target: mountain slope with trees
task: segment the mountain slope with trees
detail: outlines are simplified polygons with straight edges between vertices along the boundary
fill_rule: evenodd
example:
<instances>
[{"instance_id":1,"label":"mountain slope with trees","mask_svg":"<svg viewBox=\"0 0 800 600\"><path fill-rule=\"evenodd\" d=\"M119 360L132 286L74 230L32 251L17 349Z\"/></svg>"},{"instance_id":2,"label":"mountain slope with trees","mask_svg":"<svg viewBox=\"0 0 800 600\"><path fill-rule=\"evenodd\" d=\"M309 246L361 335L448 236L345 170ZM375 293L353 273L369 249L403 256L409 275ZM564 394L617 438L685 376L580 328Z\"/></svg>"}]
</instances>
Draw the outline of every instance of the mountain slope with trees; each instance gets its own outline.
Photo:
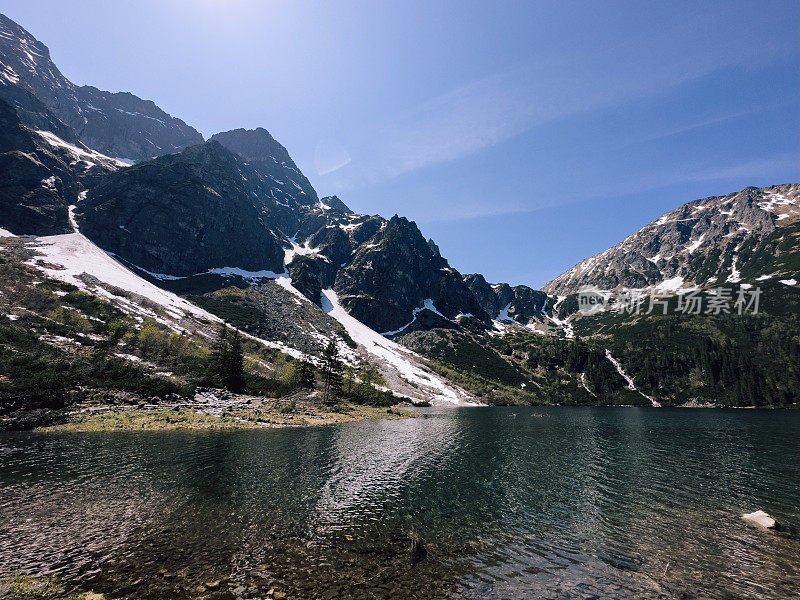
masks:
<instances>
[{"instance_id":1,"label":"mountain slope with trees","mask_svg":"<svg viewBox=\"0 0 800 600\"><path fill-rule=\"evenodd\" d=\"M259 360L269 369L285 359L253 353L252 343L292 354L294 389L308 389L313 373L324 363L322 396L369 399L370 402L392 402L392 394L372 383L426 401L479 399L488 403L678 405L690 400L729 406L791 404L796 379L798 280L800 280L800 183L756 189L688 202L629 236L616 246L583 262L541 289L489 282L480 274L461 275L407 218L355 214L338 196L320 197L286 150L265 128L219 132L208 141L152 104L130 95L76 87L60 75L45 46L6 17L0 17L0 230L10 268L36 268L52 279L77 287L77 291L141 319L125 335L138 336L141 330L189 328L204 349L193 366L215 377L216 385L266 394L285 389L282 376L252 379ZM720 286L763 290L762 314L627 314L621 301L599 314L582 314L577 291L586 286L615 292L659 292L672 309L690 289L709 293ZM79 332L107 338L108 320L73 306L74 289L55 287L43 313L8 320L8 349L26 346L44 363L66 364L35 340L51 334L49 322L106 322ZM98 372L83 366L76 372L98 386ZM198 384L196 377L169 383L170 390ZM229 329L213 334L208 326L227 321ZM90 342L78 354L91 363ZM135 166L111 157L135 158Z\"/></svg>"}]
</instances>

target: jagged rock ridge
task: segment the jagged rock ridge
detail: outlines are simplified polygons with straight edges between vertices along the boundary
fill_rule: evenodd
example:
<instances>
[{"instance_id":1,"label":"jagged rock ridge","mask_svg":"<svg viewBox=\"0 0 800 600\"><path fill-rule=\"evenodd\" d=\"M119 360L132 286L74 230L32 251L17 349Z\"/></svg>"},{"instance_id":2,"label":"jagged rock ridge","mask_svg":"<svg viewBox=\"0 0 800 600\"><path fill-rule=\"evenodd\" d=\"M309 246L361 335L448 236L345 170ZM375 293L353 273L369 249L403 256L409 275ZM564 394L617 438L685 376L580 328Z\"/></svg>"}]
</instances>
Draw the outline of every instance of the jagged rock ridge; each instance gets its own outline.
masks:
<instances>
[{"instance_id":1,"label":"jagged rock ridge","mask_svg":"<svg viewBox=\"0 0 800 600\"><path fill-rule=\"evenodd\" d=\"M545 312L547 305L547 295L543 292L523 285L511 286L507 283L489 284L481 274L470 274L464 276L464 280L486 313L493 319L501 321L510 321L525 325L542 316Z\"/></svg>"},{"instance_id":2,"label":"jagged rock ridge","mask_svg":"<svg viewBox=\"0 0 800 600\"><path fill-rule=\"evenodd\" d=\"M22 27L4 15L0 14L0 96L18 109L23 123L34 129L44 128L69 141L80 140L90 147L108 156L137 161L176 151L203 141L201 134L178 118L170 116L151 101L142 99L128 92L115 93L103 91L91 86L77 86L63 76L51 59L49 49ZM43 106L61 121L61 125L51 122L42 111ZM66 132L66 128L74 130L73 136Z\"/></svg>"},{"instance_id":3,"label":"jagged rock ridge","mask_svg":"<svg viewBox=\"0 0 800 600\"><path fill-rule=\"evenodd\" d=\"M790 230L800 219L800 184L783 184L760 189L749 186L740 192L692 201L660 217L608 250L585 260L543 287L548 293L562 295L573 293L585 286L611 290L621 287L638 288L658 286L667 292L689 284L708 285L739 282L750 261L756 260L760 252L753 252L763 239L779 229ZM750 273L756 277L768 277L774 273Z\"/></svg>"},{"instance_id":4,"label":"jagged rock ridge","mask_svg":"<svg viewBox=\"0 0 800 600\"><path fill-rule=\"evenodd\" d=\"M18 235L51 235L71 232L68 216L68 207L76 203L82 189L118 168L115 161L79 145L72 145L49 133L39 134L22 125L17 113L11 105L0 99L0 227Z\"/></svg>"},{"instance_id":5,"label":"jagged rock ridge","mask_svg":"<svg viewBox=\"0 0 800 600\"><path fill-rule=\"evenodd\" d=\"M300 171L285 148L279 143L263 128L248 130L241 128L215 134L210 139L218 142L241 157L253 169L272 182L273 194L277 201L297 205L315 205L319 200L315 191L306 177Z\"/></svg>"},{"instance_id":6,"label":"jagged rock ridge","mask_svg":"<svg viewBox=\"0 0 800 600\"><path fill-rule=\"evenodd\" d=\"M90 191L78 208L78 221L83 232L98 245L142 269L166 276L190 276L213 269L233 267L249 271L283 271L283 251L280 238L269 230L269 211L274 202L261 185L256 174L234 155L214 140L179 153L165 156L121 170Z\"/></svg>"},{"instance_id":7,"label":"jagged rock ridge","mask_svg":"<svg viewBox=\"0 0 800 600\"><path fill-rule=\"evenodd\" d=\"M396 215L385 223L368 242L359 247L353 259L337 276L335 288L342 303L353 316L381 332L397 331L408 325L422 311L439 316L441 321L456 319L460 315L468 314L488 322L488 317L464 282L461 275L427 243L414 222Z\"/></svg>"}]
</instances>

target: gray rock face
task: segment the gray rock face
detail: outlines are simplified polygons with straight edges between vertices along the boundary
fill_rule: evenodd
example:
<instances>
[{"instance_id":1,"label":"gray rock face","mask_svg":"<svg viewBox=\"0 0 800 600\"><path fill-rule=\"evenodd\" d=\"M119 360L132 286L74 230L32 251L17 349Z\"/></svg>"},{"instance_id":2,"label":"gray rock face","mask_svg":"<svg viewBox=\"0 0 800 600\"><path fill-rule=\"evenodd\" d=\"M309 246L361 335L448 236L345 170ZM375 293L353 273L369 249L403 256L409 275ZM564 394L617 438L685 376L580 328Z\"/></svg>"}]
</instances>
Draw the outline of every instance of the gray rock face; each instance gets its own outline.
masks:
<instances>
[{"instance_id":1,"label":"gray rock face","mask_svg":"<svg viewBox=\"0 0 800 600\"><path fill-rule=\"evenodd\" d=\"M800 184L785 184L760 189L749 187L737 193L693 201L667 213L608 250L583 261L545 286L544 291L559 295L574 293L585 285L610 290L620 287L642 288L656 285L670 279L669 287L683 283L710 284L737 283L740 271L759 256L742 252L743 248L751 245L780 228L792 225L800 219Z\"/></svg>"},{"instance_id":2,"label":"gray rock face","mask_svg":"<svg viewBox=\"0 0 800 600\"><path fill-rule=\"evenodd\" d=\"M77 184L69 168L56 157L38 147L35 134L21 125L14 109L7 103L0 101L0 226L18 235L46 235L70 232L67 209L69 199L77 199Z\"/></svg>"},{"instance_id":3,"label":"gray rock face","mask_svg":"<svg viewBox=\"0 0 800 600\"><path fill-rule=\"evenodd\" d=\"M265 128L258 128L254 130L237 129L215 134L211 138L241 157L253 169L271 182L273 193L277 201L286 203L292 206L304 206L316 204L319 200L315 191L308 180L298 169L285 147L275 140Z\"/></svg>"},{"instance_id":4,"label":"gray rock face","mask_svg":"<svg viewBox=\"0 0 800 600\"><path fill-rule=\"evenodd\" d=\"M325 261L304 256L298 256L289 264L288 268L289 274L292 280L292 285L305 296L317 305L321 305L321 293L325 282L329 281L332 275Z\"/></svg>"},{"instance_id":5,"label":"gray rock face","mask_svg":"<svg viewBox=\"0 0 800 600\"><path fill-rule=\"evenodd\" d=\"M520 285L512 287L513 293L513 298L509 307L507 313L514 321L524 324L531 322L534 318L542 316L546 309L547 301L547 297L546 293L539 290L535 290L527 286Z\"/></svg>"},{"instance_id":6,"label":"gray rock face","mask_svg":"<svg viewBox=\"0 0 800 600\"><path fill-rule=\"evenodd\" d=\"M204 142L202 135L183 121L168 114L151 101L142 99L128 92L111 93L89 86L84 86L76 89L76 95L81 111L78 117L64 114L61 119L70 117L69 123L85 144L107 155L135 162L170 153L178 152L189 146Z\"/></svg>"},{"instance_id":7,"label":"gray rock face","mask_svg":"<svg viewBox=\"0 0 800 600\"><path fill-rule=\"evenodd\" d=\"M75 144L79 141L76 133L59 119L31 92L16 85L11 84L6 80L0 78L0 98L13 107L19 116L21 122L33 130L52 132L61 139L69 143Z\"/></svg>"},{"instance_id":8,"label":"gray rock face","mask_svg":"<svg viewBox=\"0 0 800 600\"><path fill-rule=\"evenodd\" d=\"M347 233L339 227L324 227L311 237L311 244L319 249L319 254L327 259L335 265L340 265L349 261L353 251L351 241Z\"/></svg>"},{"instance_id":9,"label":"gray rock face","mask_svg":"<svg viewBox=\"0 0 800 600\"><path fill-rule=\"evenodd\" d=\"M15 22L0 14L0 96L19 109L23 123L33 128L45 127L63 139L73 141L64 128L73 129L75 136L87 145L109 156L138 161L177 151L203 141L201 134L181 120L170 116L150 101L141 99L130 93L114 93L102 91L90 86L76 86L62 75L51 59L48 48ZM26 94L35 98L61 121L62 125L47 123Z\"/></svg>"},{"instance_id":10,"label":"gray rock face","mask_svg":"<svg viewBox=\"0 0 800 600\"><path fill-rule=\"evenodd\" d=\"M118 168L114 162L83 147L63 144L52 145L52 139L41 136L21 124L17 113L11 105L0 99L0 226L18 235L51 235L72 232L68 217L68 206L77 203L79 193L85 184L95 181Z\"/></svg>"},{"instance_id":11,"label":"gray rock face","mask_svg":"<svg viewBox=\"0 0 800 600\"><path fill-rule=\"evenodd\" d=\"M479 274L469 274L464 276L465 282L476 298L483 310L492 318L496 318L502 307L506 304L505 300L510 301L510 298L501 297L491 284L487 282L483 275Z\"/></svg>"},{"instance_id":12,"label":"gray rock face","mask_svg":"<svg viewBox=\"0 0 800 600\"><path fill-rule=\"evenodd\" d=\"M513 287L506 283L496 284L489 284L481 274L471 274L464 276L464 280L470 290L474 294L484 311L493 319L511 320L524 325L543 314L547 301L547 295L543 292L522 285Z\"/></svg>"},{"instance_id":13,"label":"gray rock face","mask_svg":"<svg viewBox=\"0 0 800 600\"><path fill-rule=\"evenodd\" d=\"M376 232L372 238L357 249L352 261L337 274L335 289L343 306L355 317L378 331L395 331L411 323L415 317L415 308L432 312L431 308L447 319L453 319L461 313L470 313L478 319L489 320L487 316L456 270L449 267L447 261L433 251L414 223L402 217L395 216ZM425 308L426 301L430 301L433 307Z\"/></svg>"},{"instance_id":14,"label":"gray rock face","mask_svg":"<svg viewBox=\"0 0 800 600\"><path fill-rule=\"evenodd\" d=\"M269 216L273 201L254 172L229 151L216 142L208 142L177 154L169 155L119 171L92 190L78 208L78 221L83 232L102 248L147 271L174 276L187 276L218 268L233 267L249 271L283 271L283 241L269 230Z\"/></svg>"}]
</instances>

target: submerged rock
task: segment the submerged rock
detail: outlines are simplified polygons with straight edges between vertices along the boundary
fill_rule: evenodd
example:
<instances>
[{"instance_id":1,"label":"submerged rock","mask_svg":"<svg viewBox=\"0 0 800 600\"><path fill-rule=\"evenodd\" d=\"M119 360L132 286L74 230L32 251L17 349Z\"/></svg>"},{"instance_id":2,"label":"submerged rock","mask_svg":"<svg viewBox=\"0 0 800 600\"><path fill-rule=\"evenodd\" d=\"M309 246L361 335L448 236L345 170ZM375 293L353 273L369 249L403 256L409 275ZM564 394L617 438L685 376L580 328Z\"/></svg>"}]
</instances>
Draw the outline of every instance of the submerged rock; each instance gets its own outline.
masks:
<instances>
[{"instance_id":1,"label":"submerged rock","mask_svg":"<svg viewBox=\"0 0 800 600\"><path fill-rule=\"evenodd\" d=\"M411 556L412 562L414 565L426 559L428 552L424 541L415 531L410 535L411 541L409 552Z\"/></svg>"}]
</instances>

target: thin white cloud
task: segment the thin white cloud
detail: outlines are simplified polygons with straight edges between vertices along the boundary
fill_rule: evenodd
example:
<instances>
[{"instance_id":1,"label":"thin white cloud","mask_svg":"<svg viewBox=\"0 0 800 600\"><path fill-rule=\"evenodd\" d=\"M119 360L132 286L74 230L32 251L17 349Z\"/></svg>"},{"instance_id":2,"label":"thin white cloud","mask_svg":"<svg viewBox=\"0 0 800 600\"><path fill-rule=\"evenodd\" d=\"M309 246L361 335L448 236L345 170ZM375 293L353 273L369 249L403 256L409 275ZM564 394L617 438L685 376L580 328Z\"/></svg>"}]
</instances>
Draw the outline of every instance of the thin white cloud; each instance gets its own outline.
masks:
<instances>
[{"instance_id":1,"label":"thin white cloud","mask_svg":"<svg viewBox=\"0 0 800 600\"><path fill-rule=\"evenodd\" d=\"M424 167L461 159L541 125L563 118L618 105L652 95L662 94L679 85L725 66L768 63L785 51L783 47L766 48L758 58L741 52L732 44L724 47L708 47L701 53L665 57L658 48L641 49L632 55L624 45L588 58L540 58L488 77L482 78L433 98L386 123L374 126L365 139L351 142L352 164L324 183L340 192L371 185L394 178Z\"/></svg>"},{"instance_id":2,"label":"thin white cloud","mask_svg":"<svg viewBox=\"0 0 800 600\"><path fill-rule=\"evenodd\" d=\"M746 185L763 185L765 181L774 184L800 181L800 168L797 155L793 153L782 153L764 158L751 160L720 168L687 168L679 166L672 166L657 172L652 172L633 179L628 178L623 181L614 181L603 184L593 183L591 191L574 189L550 193L542 193L524 203L508 203L469 201L460 203L457 213L448 206L443 206L439 212L429 214L424 218L417 218L420 223L461 221L496 216L533 213L545 209L581 201L604 201L614 196L622 196L645 193L675 185L716 181L723 182L730 181L732 185L740 185L743 179ZM736 191L726 184L721 186L719 193L724 194ZM789 173L788 179L779 181L775 178L785 177ZM684 197L679 203L692 200ZM598 185L604 185L605 189L598 189Z\"/></svg>"},{"instance_id":3,"label":"thin white cloud","mask_svg":"<svg viewBox=\"0 0 800 600\"><path fill-rule=\"evenodd\" d=\"M340 144L333 140L321 140L316 144L314 159L314 164L318 175L324 175L332 173L342 168L351 162L351 157L345 148Z\"/></svg>"},{"instance_id":4,"label":"thin white cloud","mask_svg":"<svg viewBox=\"0 0 800 600\"><path fill-rule=\"evenodd\" d=\"M726 167L699 171L687 174L683 179L678 178L678 183L685 182L694 182L749 178L755 179L780 176L779 173L794 172L793 183L800 178L800 163L798 163L798 155L794 153L785 153L765 158L753 160ZM775 181L774 184L787 183L789 181Z\"/></svg>"}]
</instances>

